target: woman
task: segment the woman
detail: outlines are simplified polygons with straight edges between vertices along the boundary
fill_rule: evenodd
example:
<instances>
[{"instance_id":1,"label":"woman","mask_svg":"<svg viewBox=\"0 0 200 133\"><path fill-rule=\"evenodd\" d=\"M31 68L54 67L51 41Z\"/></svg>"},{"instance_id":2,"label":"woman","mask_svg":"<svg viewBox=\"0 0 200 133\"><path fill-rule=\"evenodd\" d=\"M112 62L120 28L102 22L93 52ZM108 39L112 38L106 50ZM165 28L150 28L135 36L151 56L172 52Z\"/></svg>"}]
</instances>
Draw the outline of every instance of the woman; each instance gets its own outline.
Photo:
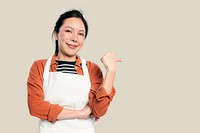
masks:
<instances>
[{"instance_id":1,"label":"woman","mask_svg":"<svg viewBox=\"0 0 200 133\"><path fill-rule=\"evenodd\" d=\"M115 94L115 89L113 86L116 69L116 62L123 61L115 56L114 53L106 53L101 59L106 69L105 77L103 77L101 69L94 63L90 61L86 61L77 54L82 47L88 32L88 26L86 21L80 11L76 10L71 10L62 14L56 22L53 33L55 40L56 47L55 54L48 59L38 60L34 62L31 68L27 82L28 98L28 105L30 114L39 118L40 118L39 133L94 133L94 127L93 122L103 116L106 112Z\"/></svg>"}]
</instances>

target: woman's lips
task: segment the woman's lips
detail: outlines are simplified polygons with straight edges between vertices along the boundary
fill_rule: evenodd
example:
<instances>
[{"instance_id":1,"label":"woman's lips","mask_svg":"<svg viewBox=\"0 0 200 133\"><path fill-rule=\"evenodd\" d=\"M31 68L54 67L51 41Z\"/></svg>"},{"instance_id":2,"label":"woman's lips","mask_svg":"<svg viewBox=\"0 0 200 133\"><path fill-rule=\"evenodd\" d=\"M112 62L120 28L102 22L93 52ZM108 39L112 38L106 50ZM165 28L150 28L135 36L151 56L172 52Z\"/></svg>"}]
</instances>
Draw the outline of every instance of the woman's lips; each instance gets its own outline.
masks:
<instances>
[{"instance_id":1,"label":"woman's lips","mask_svg":"<svg viewBox=\"0 0 200 133\"><path fill-rule=\"evenodd\" d=\"M75 46L77 45L67 44L69 48L74 49L78 46Z\"/></svg>"}]
</instances>

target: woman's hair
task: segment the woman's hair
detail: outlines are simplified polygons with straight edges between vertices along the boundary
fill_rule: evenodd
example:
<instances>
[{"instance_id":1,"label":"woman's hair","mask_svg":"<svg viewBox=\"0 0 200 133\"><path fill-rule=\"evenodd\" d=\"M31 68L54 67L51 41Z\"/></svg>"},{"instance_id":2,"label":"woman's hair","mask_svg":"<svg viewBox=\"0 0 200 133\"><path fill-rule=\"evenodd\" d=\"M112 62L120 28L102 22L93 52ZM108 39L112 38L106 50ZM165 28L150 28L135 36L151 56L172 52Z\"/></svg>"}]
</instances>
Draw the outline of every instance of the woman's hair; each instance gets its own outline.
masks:
<instances>
[{"instance_id":1,"label":"woman's hair","mask_svg":"<svg viewBox=\"0 0 200 133\"><path fill-rule=\"evenodd\" d=\"M85 39L87 36L88 30L88 26L87 22L83 16L83 14L78 10L75 9L67 11L65 13L61 14L55 25L54 29L53 33L54 32L58 33L61 26L63 25L64 21L65 20L69 18L75 17L76 18L80 18L82 21L84 25L85 29ZM55 52L57 55L59 51L58 48L58 40L55 40L56 47L55 48Z\"/></svg>"}]
</instances>

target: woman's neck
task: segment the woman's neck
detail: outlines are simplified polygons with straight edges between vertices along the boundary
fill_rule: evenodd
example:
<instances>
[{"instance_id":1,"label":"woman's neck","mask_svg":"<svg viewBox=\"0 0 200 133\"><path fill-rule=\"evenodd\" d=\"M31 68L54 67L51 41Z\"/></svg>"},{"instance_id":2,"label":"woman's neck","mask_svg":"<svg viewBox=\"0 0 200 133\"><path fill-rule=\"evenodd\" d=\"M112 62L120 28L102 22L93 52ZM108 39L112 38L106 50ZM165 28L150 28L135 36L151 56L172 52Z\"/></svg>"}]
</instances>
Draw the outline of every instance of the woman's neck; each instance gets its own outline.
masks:
<instances>
[{"instance_id":1,"label":"woman's neck","mask_svg":"<svg viewBox=\"0 0 200 133\"><path fill-rule=\"evenodd\" d=\"M58 61L76 61L76 56L71 57L67 56L64 56L60 54L58 54L56 58Z\"/></svg>"}]
</instances>

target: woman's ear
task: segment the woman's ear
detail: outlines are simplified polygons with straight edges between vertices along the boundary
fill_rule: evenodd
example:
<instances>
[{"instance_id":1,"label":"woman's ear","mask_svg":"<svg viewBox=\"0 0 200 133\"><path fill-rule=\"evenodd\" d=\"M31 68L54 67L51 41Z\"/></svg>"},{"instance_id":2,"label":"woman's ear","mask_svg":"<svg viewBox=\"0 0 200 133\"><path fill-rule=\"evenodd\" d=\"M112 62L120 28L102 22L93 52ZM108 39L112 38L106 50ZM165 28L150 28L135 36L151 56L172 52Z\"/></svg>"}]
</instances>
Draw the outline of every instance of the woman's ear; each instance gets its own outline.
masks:
<instances>
[{"instance_id":1,"label":"woman's ear","mask_svg":"<svg viewBox=\"0 0 200 133\"><path fill-rule=\"evenodd\" d=\"M58 41L58 34L55 30L53 33L53 35L56 41L57 39Z\"/></svg>"}]
</instances>

